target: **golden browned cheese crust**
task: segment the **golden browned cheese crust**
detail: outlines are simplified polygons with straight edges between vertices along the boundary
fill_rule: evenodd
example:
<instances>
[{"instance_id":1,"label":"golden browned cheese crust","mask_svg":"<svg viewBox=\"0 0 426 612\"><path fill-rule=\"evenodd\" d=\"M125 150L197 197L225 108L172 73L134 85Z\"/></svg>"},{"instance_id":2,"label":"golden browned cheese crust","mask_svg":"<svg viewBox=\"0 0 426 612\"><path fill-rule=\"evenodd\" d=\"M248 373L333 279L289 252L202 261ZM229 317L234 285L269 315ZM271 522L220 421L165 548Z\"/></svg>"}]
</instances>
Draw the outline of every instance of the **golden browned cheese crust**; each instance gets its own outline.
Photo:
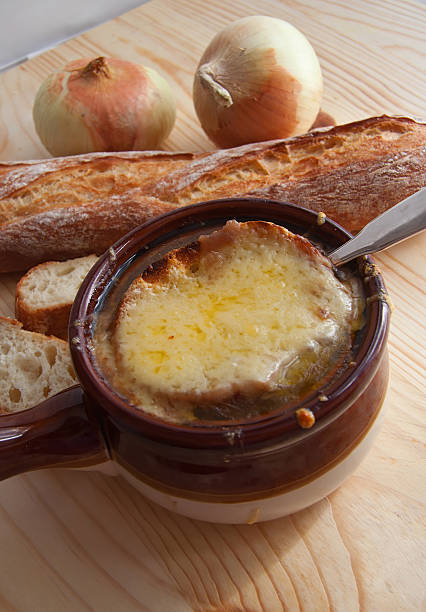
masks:
<instances>
[{"instance_id":1,"label":"golden browned cheese crust","mask_svg":"<svg viewBox=\"0 0 426 612\"><path fill-rule=\"evenodd\" d=\"M152 414L180 422L194 420L194 410L215 410L232 418L239 414L268 410L268 406L299 398L333 375L349 354L354 320L358 320L358 305L351 287L336 278L329 260L306 239L272 223L260 221L241 223L229 220L223 228L199 238L197 242L171 252L133 281L122 299L110 332L95 334L96 353L101 371L113 387L133 404Z\"/></svg>"}]
</instances>

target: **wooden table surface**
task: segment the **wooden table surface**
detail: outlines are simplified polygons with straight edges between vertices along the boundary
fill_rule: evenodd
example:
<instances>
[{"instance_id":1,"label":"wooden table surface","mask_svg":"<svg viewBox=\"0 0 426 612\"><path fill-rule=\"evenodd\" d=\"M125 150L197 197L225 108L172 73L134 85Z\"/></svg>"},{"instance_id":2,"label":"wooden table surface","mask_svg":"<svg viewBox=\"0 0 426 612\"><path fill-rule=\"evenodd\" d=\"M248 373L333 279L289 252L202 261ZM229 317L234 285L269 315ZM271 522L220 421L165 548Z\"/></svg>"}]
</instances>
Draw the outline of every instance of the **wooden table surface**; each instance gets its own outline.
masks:
<instances>
[{"instance_id":1,"label":"wooden table surface","mask_svg":"<svg viewBox=\"0 0 426 612\"><path fill-rule=\"evenodd\" d=\"M390 338L391 379L385 423L371 453L358 470L339 490L309 509L283 519L254 526L220 526L181 518L147 501L122 480L91 472L45 470L9 479L0 485L0 612L48 612L94 610L104 612L210 610L234 610L375 611L421 610L425 603L425 506L424 455L425 235L419 235L377 257L395 307ZM53 70L80 56L114 55L157 68L174 86L178 104L177 123L164 148L175 150L212 150L197 121L191 99L193 72L202 53L214 33L239 16L262 13L289 20L307 35L320 57L325 83L323 108L340 123L384 113L424 116L426 93L424 77L426 16L425 5L407 0L359 0L347 3L341 0L155 0L0 75L0 160L47 158L34 130L31 114L34 95L42 80ZM12 316L17 275L0 276L0 313Z\"/></svg>"}]
</instances>

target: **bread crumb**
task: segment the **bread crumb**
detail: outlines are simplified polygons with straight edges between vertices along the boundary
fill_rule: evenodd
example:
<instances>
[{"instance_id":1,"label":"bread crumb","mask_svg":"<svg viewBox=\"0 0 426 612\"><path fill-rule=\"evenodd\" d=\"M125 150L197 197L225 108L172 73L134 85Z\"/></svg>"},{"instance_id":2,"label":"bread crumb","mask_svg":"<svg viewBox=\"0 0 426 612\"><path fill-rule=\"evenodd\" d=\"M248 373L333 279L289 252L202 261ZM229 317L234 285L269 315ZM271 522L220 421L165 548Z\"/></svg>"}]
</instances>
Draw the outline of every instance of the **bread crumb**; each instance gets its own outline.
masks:
<instances>
[{"instance_id":1,"label":"bread crumb","mask_svg":"<svg viewBox=\"0 0 426 612\"><path fill-rule=\"evenodd\" d=\"M309 429L314 425L315 421L315 417L312 411L308 409L303 408L296 410L296 416L299 426L305 429Z\"/></svg>"},{"instance_id":2,"label":"bread crumb","mask_svg":"<svg viewBox=\"0 0 426 612\"><path fill-rule=\"evenodd\" d=\"M109 249L109 257L111 265L117 262L117 257L114 248L111 246Z\"/></svg>"},{"instance_id":3,"label":"bread crumb","mask_svg":"<svg viewBox=\"0 0 426 612\"><path fill-rule=\"evenodd\" d=\"M365 260L365 261L362 273L363 273L365 283L366 282L368 282L370 278L372 278L377 277L380 273L376 265L376 264L373 263L367 260Z\"/></svg>"},{"instance_id":4,"label":"bread crumb","mask_svg":"<svg viewBox=\"0 0 426 612\"><path fill-rule=\"evenodd\" d=\"M93 342L91 338L87 338L86 342L86 346L89 352L93 354L95 353L95 347Z\"/></svg>"},{"instance_id":5,"label":"bread crumb","mask_svg":"<svg viewBox=\"0 0 426 612\"><path fill-rule=\"evenodd\" d=\"M323 212L318 212L317 219L317 224L319 225L323 225L326 221L326 214Z\"/></svg>"}]
</instances>

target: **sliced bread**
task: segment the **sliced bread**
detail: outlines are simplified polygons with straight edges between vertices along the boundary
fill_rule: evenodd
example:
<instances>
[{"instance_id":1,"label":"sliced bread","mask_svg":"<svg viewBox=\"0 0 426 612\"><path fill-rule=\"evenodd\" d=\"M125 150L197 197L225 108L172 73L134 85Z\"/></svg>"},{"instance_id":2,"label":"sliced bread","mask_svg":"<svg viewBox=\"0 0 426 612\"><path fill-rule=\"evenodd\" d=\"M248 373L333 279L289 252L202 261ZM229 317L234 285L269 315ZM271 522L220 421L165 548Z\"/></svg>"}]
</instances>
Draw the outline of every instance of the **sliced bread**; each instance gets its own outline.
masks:
<instances>
[{"instance_id":1,"label":"sliced bread","mask_svg":"<svg viewBox=\"0 0 426 612\"><path fill-rule=\"evenodd\" d=\"M46 262L31 269L23 276L18 284L16 291L15 310L16 318L21 321L25 329L59 337L63 339L67 339L68 329L68 323L71 306L78 290L84 278L97 259L94 254L84 257L62 262Z\"/></svg>"},{"instance_id":2,"label":"sliced bread","mask_svg":"<svg viewBox=\"0 0 426 612\"><path fill-rule=\"evenodd\" d=\"M5 414L20 411L34 406L51 396L77 383L67 343L57 338L23 330L20 322L0 316L0 414Z\"/></svg>"}]
</instances>

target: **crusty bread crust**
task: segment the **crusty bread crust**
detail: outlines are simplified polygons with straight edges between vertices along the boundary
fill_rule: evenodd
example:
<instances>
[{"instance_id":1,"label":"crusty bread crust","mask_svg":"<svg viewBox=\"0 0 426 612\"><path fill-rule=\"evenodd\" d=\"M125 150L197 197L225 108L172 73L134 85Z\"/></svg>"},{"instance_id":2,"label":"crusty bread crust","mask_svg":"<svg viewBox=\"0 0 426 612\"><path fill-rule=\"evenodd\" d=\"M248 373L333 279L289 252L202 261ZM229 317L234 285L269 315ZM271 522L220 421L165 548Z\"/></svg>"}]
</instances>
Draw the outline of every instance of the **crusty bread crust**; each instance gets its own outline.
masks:
<instances>
[{"instance_id":1,"label":"crusty bread crust","mask_svg":"<svg viewBox=\"0 0 426 612\"><path fill-rule=\"evenodd\" d=\"M176 206L150 197L135 198L132 194L125 194L116 201L111 198L107 200L88 204L56 209L29 216L0 228L0 272L26 270L39 263L50 260L64 260L94 253L99 255L122 236L137 226L156 216L176 208Z\"/></svg>"},{"instance_id":2,"label":"crusty bread crust","mask_svg":"<svg viewBox=\"0 0 426 612\"><path fill-rule=\"evenodd\" d=\"M200 157L204 154L176 152L150 151L145 152L132 151L119 153L95 153L40 160L34 160L14 162L0 162L0 224L13 221L32 212L70 205L80 202L98 200L109 195L122 193L133 188L140 188L144 183L180 167L196 157Z\"/></svg>"},{"instance_id":3,"label":"crusty bread crust","mask_svg":"<svg viewBox=\"0 0 426 612\"><path fill-rule=\"evenodd\" d=\"M50 336L54 336L66 341L68 334L68 324L71 306L73 304L65 304L55 305L38 309L34 311L29 311L25 309L25 305L17 300L15 308L15 315L22 323L24 329L46 335Z\"/></svg>"},{"instance_id":4,"label":"crusty bread crust","mask_svg":"<svg viewBox=\"0 0 426 612\"><path fill-rule=\"evenodd\" d=\"M409 118L382 116L312 132L285 140L255 144L213 153L207 157L195 160L145 187L145 192L156 197L184 205L207 199L223 198L232 195L248 195L285 201L306 207L318 212L322 211L352 232L357 232L372 219L417 190L426 185L426 125Z\"/></svg>"},{"instance_id":5,"label":"crusty bread crust","mask_svg":"<svg viewBox=\"0 0 426 612\"><path fill-rule=\"evenodd\" d=\"M323 212L353 232L358 231L373 218L426 185L426 125L409 118L382 116L324 129L284 140L252 144L207 154L163 153L159 152L111 154L92 154L37 162L0 164L0 271L22 270L48 259L66 259L94 252L99 254L126 232L156 215L176 207L206 200L250 195L283 200Z\"/></svg>"}]
</instances>

